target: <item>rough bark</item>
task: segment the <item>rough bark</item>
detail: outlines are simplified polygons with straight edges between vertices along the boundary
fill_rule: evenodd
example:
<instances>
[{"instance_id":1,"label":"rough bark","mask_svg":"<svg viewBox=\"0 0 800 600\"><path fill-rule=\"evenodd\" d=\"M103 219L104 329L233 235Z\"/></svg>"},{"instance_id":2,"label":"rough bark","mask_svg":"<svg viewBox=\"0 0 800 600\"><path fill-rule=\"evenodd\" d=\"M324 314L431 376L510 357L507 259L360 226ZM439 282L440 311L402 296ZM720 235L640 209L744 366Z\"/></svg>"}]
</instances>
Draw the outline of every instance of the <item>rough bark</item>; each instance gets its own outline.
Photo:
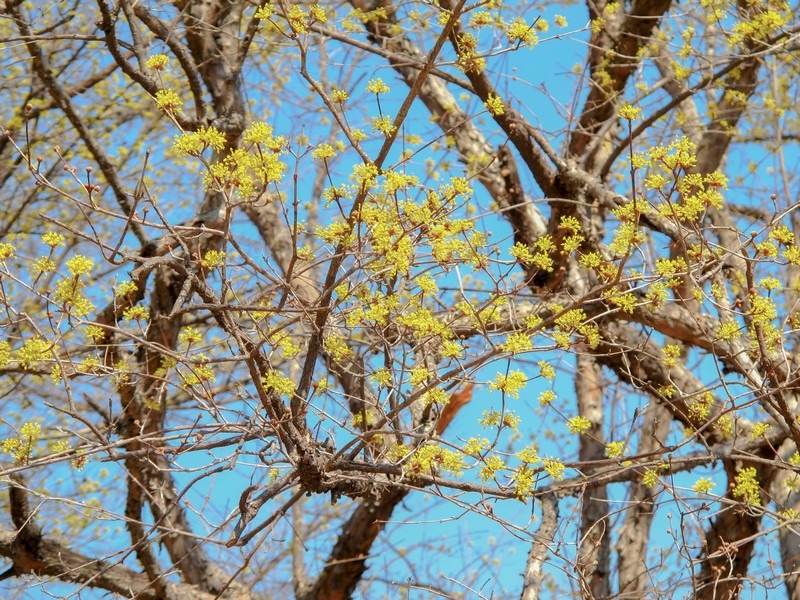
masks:
<instances>
[{"instance_id":1,"label":"rough bark","mask_svg":"<svg viewBox=\"0 0 800 600\"><path fill-rule=\"evenodd\" d=\"M544 566L559 525L558 499L549 495L541 498L542 513L541 524L531 545L523 576L523 583L520 600L537 600L542 597L544 578Z\"/></svg>"},{"instance_id":2,"label":"rough bark","mask_svg":"<svg viewBox=\"0 0 800 600\"><path fill-rule=\"evenodd\" d=\"M586 598L602 598L610 595L610 541L611 537L609 513L608 492L606 486L597 486L584 492L581 504L581 519L580 542L577 561L577 565L581 580L581 593ZM579 461L595 461L604 459L603 408L603 377L600 367L591 355L579 354L576 359L577 365L575 380L575 387L578 406L578 414L588 419L591 423L591 429L580 436Z\"/></svg>"},{"instance_id":3,"label":"rough bark","mask_svg":"<svg viewBox=\"0 0 800 600\"><path fill-rule=\"evenodd\" d=\"M800 532L795 525L788 524L779 529L778 535L780 546L781 565L785 579L785 586L788 600L800 600ZM797 474L787 470L782 470L777 472L770 489L770 495L781 510L791 514L791 511L800 511L800 493L796 492Z\"/></svg>"},{"instance_id":4,"label":"rough bark","mask_svg":"<svg viewBox=\"0 0 800 600\"><path fill-rule=\"evenodd\" d=\"M750 509L747 503L732 494L732 484L738 472L745 466L755 466L761 491L760 495L762 505L768 501L764 490L769 488L775 469L770 465L726 461L725 468L731 486L726 495L731 504L714 519L707 531L703 545L703 555L701 559L701 568L695 583L695 598L702 600L738 598L742 588L742 580L747 577L747 571L755 549L755 544L762 520L762 512L759 505Z\"/></svg>"},{"instance_id":5,"label":"rough bark","mask_svg":"<svg viewBox=\"0 0 800 600\"><path fill-rule=\"evenodd\" d=\"M637 56L639 49L648 43L655 29L672 4L670 0L635 0L628 11L620 9L610 16L603 13L604 2L588 2L591 19L605 19L605 25L591 35L588 65L592 82L577 125L573 131L569 144L569 154L576 157L582 156L602 126L614 117L623 92L631 75L638 66ZM584 166L591 170L593 160Z\"/></svg>"},{"instance_id":6,"label":"rough bark","mask_svg":"<svg viewBox=\"0 0 800 600\"><path fill-rule=\"evenodd\" d=\"M350 598L367 567L370 549L396 507L407 496L407 491L396 488L377 497L366 500L357 507L340 532L337 542L326 561L326 566L305 595L301 596L302 600L343 600Z\"/></svg>"}]
</instances>

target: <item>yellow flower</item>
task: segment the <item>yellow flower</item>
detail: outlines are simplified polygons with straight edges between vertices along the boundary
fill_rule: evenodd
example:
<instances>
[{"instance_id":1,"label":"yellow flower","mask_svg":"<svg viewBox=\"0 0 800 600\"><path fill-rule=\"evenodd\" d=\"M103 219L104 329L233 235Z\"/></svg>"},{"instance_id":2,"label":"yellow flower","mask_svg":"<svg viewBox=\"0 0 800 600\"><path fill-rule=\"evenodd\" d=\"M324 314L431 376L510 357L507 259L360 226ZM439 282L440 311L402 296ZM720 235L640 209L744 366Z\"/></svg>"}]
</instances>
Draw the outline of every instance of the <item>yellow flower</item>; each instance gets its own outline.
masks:
<instances>
[{"instance_id":1,"label":"yellow flower","mask_svg":"<svg viewBox=\"0 0 800 600\"><path fill-rule=\"evenodd\" d=\"M591 421L585 417L581 416L577 416L570 419L567 424L568 428L571 433L575 433L582 434L590 430L592 425Z\"/></svg>"},{"instance_id":2,"label":"yellow flower","mask_svg":"<svg viewBox=\"0 0 800 600\"><path fill-rule=\"evenodd\" d=\"M177 93L172 90L159 90L155 95L156 104L159 109L165 112L172 112L184 104Z\"/></svg>"},{"instance_id":3,"label":"yellow flower","mask_svg":"<svg viewBox=\"0 0 800 600\"><path fill-rule=\"evenodd\" d=\"M487 99L484 105L493 116L504 115L504 105L502 99L497 96L493 94L490 94Z\"/></svg>"},{"instance_id":4,"label":"yellow flower","mask_svg":"<svg viewBox=\"0 0 800 600\"><path fill-rule=\"evenodd\" d=\"M349 96L347 92L343 90L339 89L334 89L331 94L331 98L335 103L342 104L348 100Z\"/></svg>"},{"instance_id":5,"label":"yellow flower","mask_svg":"<svg viewBox=\"0 0 800 600\"><path fill-rule=\"evenodd\" d=\"M542 461L538 454L538 448L534 445L529 445L515 455L518 459L527 464L533 465L537 464Z\"/></svg>"},{"instance_id":6,"label":"yellow flower","mask_svg":"<svg viewBox=\"0 0 800 600\"><path fill-rule=\"evenodd\" d=\"M539 398L539 402L540 406L545 406L551 404L556 397L555 391L551 390L545 390L540 393Z\"/></svg>"},{"instance_id":7,"label":"yellow flower","mask_svg":"<svg viewBox=\"0 0 800 600\"><path fill-rule=\"evenodd\" d=\"M501 458L495 455L486 458L484 466L482 466L480 473L481 481L485 482L495 476L497 472L505 468L505 464Z\"/></svg>"},{"instance_id":8,"label":"yellow flower","mask_svg":"<svg viewBox=\"0 0 800 600\"><path fill-rule=\"evenodd\" d=\"M762 422L754 423L751 433L751 439L758 439L764 436L771 428L771 424Z\"/></svg>"},{"instance_id":9,"label":"yellow flower","mask_svg":"<svg viewBox=\"0 0 800 600\"><path fill-rule=\"evenodd\" d=\"M562 480L564 476L565 466L560 460L551 458L546 458L543 462L543 468L553 480Z\"/></svg>"},{"instance_id":10,"label":"yellow flower","mask_svg":"<svg viewBox=\"0 0 800 600\"><path fill-rule=\"evenodd\" d=\"M6 366L10 361L12 351L11 346L7 341L0 341L0 367Z\"/></svg>"},{"instance_id":11,"label":"yellow flower","mask_svg":"<svg viewBox=\"0 0 800 600\"><path fill-rule=\"evenodd\" d=\"M538 38L532 26L527 24L520 16L506 28L506 35L510 44L516 44L518 43L532 48L534 46L538 43Z\"/></svg>"},{"instance_id":12,"label":"yellow flower","mask_svg":"<svg viewBox=\"0 0 800 600\"><path fill-rule=\"evenodd\" d=\"M313 4L309 9L311 16L319 22L326 23L328 19L324 9L317 4Z\"/></svg>"},{"instance_id":13,"label":"yellow flower","mask_svg":"<svg viewBox=\"0 0 800 600\"><path fill-rule=\"evenodd\" d=\"M716 484L712 482L710 478L699 478L693 486L694 491L701 494L707 494Z\"/></svg>"},{"instance_id":14,"label":"yellow flower","mask_svg":"<svg viewBox=\"0 0 800 600\"><path fill-rule=\"evenodd\" d=\"M643 111L639 108L637 108L626 102L624 102L621 106L618 111L618 117L630 121L634 120L641 117Z\"/></svg>"},{"instance_id":15,"label":"yellow flower","mask_svg":"<svg viewBox=\"0 0 800 600\"><path fill-rule=\"evenodd\" d=\"M742 469L735 477L736 484L732 491L733 497L742 498L746 503L757 505L761 505L761 499L759 483L757 479L757 471L755 467L748 467Z\"/></svg>"},{"instance_id":16,"label":"yellow flower","mask_svg":"<svg viewBox=\"0 0 800 600\"><path fill-rule=\"evenodd\" d=\"M431 374L427 368L423 366L417 366L410 371L409 376L409 381L412 386L417 387L423 385L427 381Z\"/></svg>"},{"instance_id":17,"label":"yellow flower","mask_svg":"<svg viewBox=\"0 0 800 600\"><path fill-rule=\"evenodd\" d=\"M339 362L352 355L352 350L341 336L332 335L324 339L323 346L325 351L334 361Z\"/></svg>"},{"instance_id":18,"label":"yellow flower","mask_svg":"<svg viewBox=\"0 0 800 600\"><path fill-rule=\"evenodd\" d=\"M493 23L493 19L492 14L488 11L483 10L474 12L470 18L469 26L473 28L480 28L488 26Z\"/></svg>"},{"instance_id":19,"label":"yellow flower","mask_svg":"<svg viewBox=\"0 0 800 600\"><path fill-rule=\"evenodd\" d=\"M503 351L514 354L527 351L532 350L533 346L530 336L524 333L511 333L507 338L505 343L501 347Z\"/></svg>"},{"instance_id":20,"label":"yellow flower","mask_svg":"<svg viewBox=\"0 0 800 600\"><path fill-rule=\"evenodd\" d=\"M452 340L447 340L442 343L440 351L441 356L444 358L461 358L464 350L463 346L459 342Z\"/></svg>"},{"instance_id":21,"label":"yellow flower","mask_svg":"<svg viewBox=\"0 0 800 600\"><path fill-rule=\"evenodd\" d=\"M403 444L399 444L395 443L390 448L387 453L387 458L392 461L398 461L406 457L409 453L408 447Z\"/></svg>"},{"instance_id":22,"label":"yellow flower","mask_svg":"<svg viewBox=\"0 0 800 600\"><path fill-rule=\"evenodd\" d=\"M56 268L56 263L51 259L46 256L42 256L35 261L31 266L32 271L36 274L41 274L46 273L52 271Z\"/></svg>"},{"instance_id":23,"label":"yellow flower","mask_svg":"<svg viewBox=\"0 0 800 600\"><path fill-rule=\"evenodd\" d=\"M224 261L226 254L225 252L214 250L209 250L204 256L200 263L204 267L208 269L212 269L218 266Z\"/></svg>"},{"instance_id":24,"label":"yellow flower","mask_svg":"<svg viewBox=\"0 0 800 600\"><path fill-rule=\"evenodd\" d=\"M179 342L189 345L200 343L202 342L202 335L198 328L191 327L187 327L184 331L179 334Z\"/></svg>"},{"instance_id":25,"label":"yellow flower","mask_svg":"<svg viewBox=\"0 0 800 600\"><path fill-rule=\"evenodd\" d=\"M611 442L606 446L605 453L608 458L617 458L623 455L625 451L625 442L616 441L618 442Z\"/></svg>"},{"instance_id":26,"label":"yellow flower","mask_svg":"<svg viewBox=\"0 0 800 600\"><path fill-rule=\"evenodd\" d=\"M42 242L47 245L53 248L60 245L64 245L64 236L56 232L51 231L46 233L42 237Z\"/></svg>"},{"instance_id":27,"label":"yellow flower","mask_svg":"<svg viewBox=\"0 0 800 600\"><path fill-rule=\"evenodd\" d=\"M139 305L131 307L123 311L123 319L126 321L132 321L147 320L149 316L149 310L144 306Z\"/></svg>"},{"instance_id":28,"label":"yellow flower","mask_svg":"<svg viewBox=\"0 0 800 600\"><path fill-rule=\"evenodd\" d=\"M257 9L254 15L254 17L260 21L267 20L272 16L272 9L269 4L265 4Z\"/></svg>"},{"instance_id":29,"label":"yellow flower","mask_svg":"<svg viewBox=\"0 0 800 600\"><path fill-rule=\"evenodd\" d=\"M337 156L333 148L330 144L320 144L312 153L312 158L319 160L325 160Z\"/></svg>"},{"instance_id":30,"label":"yellow flower","mask_svg":"<svg viewBox=\"0 0 800 600\"><path fill-rule=\"evenodd\" d=\"M369 81L366 90L370 92L377 94L375 95L389 93L390 89L382 80L381 78L377 78Z\"/></svg>"},{"instance_id":31,"label":"yellow flower","mask_svg":"<svg viewBox=\"0 0 800 600\"><path fill-rule=\"evenodd\" d=\"M51 348L51 344L40 337L35 337L26 341L16 353L16 357L22 367L26 369L34 365L39 361L43 360L49 356Z\"/></svg>"},{"instance_id":32,"label":"yellow flower","mask_svg":"<svg viewBox=\"0 0 800 600\"><path fill-rule=\"evenodd\" d=\"M646 469L645 475L643 477L642 482L645 486L649 488L655 486L658 481L658 476L657 472L650 469Z\"/></svg>"},{"instance_id":33,"label":"yellow flower","mask_svg":"<svg viewBox=\"0 0 800 600\"><path fill-rule=\"evenodd\" d=\"M490 390L497 390L505 393L514 398L519 398L519 391L527 384L527 377L520 371L512 371L507 375L503 375L502 373L498 373L494 381L489 383Z\"/></svg>"},{"instance_id":34,"label":"yellow flower","mask_svg":"<svg viewBox=\"0 0 800 600\"><path fill-rule=\"evenodd\" d=\"M169 62L168 56L161 54L157 54L148 58L145 64L147 68L153 69L159 71L163 71L167 66Z\"/></svg>"},{"instance_id":35,"label":"yellow flower","mask_svg":"<svg viewBox=\"0 0 800 600\"><path fill-rule=\"evenodd\" d=\"M489 447L490 443L488 439L484 438L473 437L469 439L464 446L463 450L466 455L476 457L480 455L485 449Z\"/></svg>"},{"instance_id":36,"label":"yellow flower","mask_svg":"<svg viewBox=\"0 0 800 600\"><path fill-rule=\"evenodd\" d=\"M123 297L131 293L135 293L138 289L136 284L132 281L128 280L120 283L115 289L115 298Z\"/></svg>"},{"instance_id":37,"label":"yellow flower","mask_svg":"<svg viewBox=\"0 0 800 600\"><path fill-rule=\"evenodd\" d=\"M373 130L377 131L381 133L386 136L390 136L394 132L396 128L392 122L392 118L388 115L384 115L379 117L372 117L371 122Z\"/></svg>"},{"instance_id":38,"label":"yellow flower","mask_svg":"<svg viewBox=\"0 0 800 600\"><path fill-rule=\"evenodd\" d=\"M178 154L184 154L194 156L199 156L206 148L210 147L218 151L224 147L226 139L223 133L213 127L200 127L196 132L185 132L179 136L175 136L172 150Z\"/></svg>"},{"instance_id":39,"label":"yellow flower","mask_svg":"<svg viewBox=\"0 0 800 600\"><path fill-rule=\"evenodd\" d=\"M450 400L450 396L441 388L433 388L423 394L420 398L420 400L424 406L428 406L434 404L441 406L448 404Z\"/></svg>"},{"instance_id":40,"label":"yellow flower","mask_svg":"<svg viewBox=\"0 0 800 600\"><path fill-rule=\"evenodd\" d=\"M554 379L556 374L553 366L546 361L542 360L537 363L540 369L540 375L545 378L550 380Z\"/></svg>"},{"instance_id":41,"label":"yellow flower","mask_svg":"<svg viewBox=\"0 0 800 600\"><path fill-rule=\"evenodd\" d=\"M274 139L273 135L274 128L266 123L262 122L255 122L249 126L244 135L244 139L245 143L260 144L267 146L271 146Z\"/></svg>"},{"instance_id":42,"label":"yellow flower","mask_svg":"<svg viewBox=\"0 0 800 600\"><path fill-rule=\"evenodd\" d=\"M271 368L263 379L262 382L267 391L273 390L280 395L293 395L295 390L295 385L289 378L284 376L279 372Z\"/></svg>"},{"instance_id":43,"label":"yellow flower","mask_svg":"<svg viewBox=\"0 0 800 600\"><path fill-rule=\"evenodd\" d=\"M392 376L391 372L387 369L380 369L374 372L369 378L378 385L384 387L389 386L392 382Z\"/></svg>"},{"instance_id":44,"label":"yellow flower","mask_svg":"<svg viewBox=\"0 0 800 600\"><path fill-rule=\"evenodd\" d=\"M664 365L669 368L673 367L676 365L681 353L681 346L674 344L666 344L662 350L664 357Z\"/></svg>"},{"instance_id":45,"label":"yellow flower","mask_svg":"<svg viewBox=\"0 0 800 600\"><path fill-rule=\"evenodd\" d=\"M20 427L19 434L16 438L10 438L2 441L2 451L13 456L16 461L20 463L26 463L29 459L34 445L38 440L41 434L41 427L39 423L31 422L26 422Z\"/></svg>"},{"instance_id":46,"label":"yellow flower","mask_svg":"<svg viewBox=\"0 0 800 600\"><path fill-rule=\"evenodd\" d=\"M104 337L105 337L105 331L102 327L94 325L90 325L86 327L85 334L88 338L94 342L96 342Z\"/></svg>"},{"instance_id":47,"label":"yellow flower","mask_svg":"<svg viewBox=\"0 0 800 600\"><path fill-rule=\"evenodd\" d=\"M215 382L216 378L212 367L205 363L199 363L197 364L188 365L191 372L184 377L184 384L192 386L206 382L211 383ZM197 360L202 361L208 358L204 355L199 353Z\"/></svg>"}]
</instances>

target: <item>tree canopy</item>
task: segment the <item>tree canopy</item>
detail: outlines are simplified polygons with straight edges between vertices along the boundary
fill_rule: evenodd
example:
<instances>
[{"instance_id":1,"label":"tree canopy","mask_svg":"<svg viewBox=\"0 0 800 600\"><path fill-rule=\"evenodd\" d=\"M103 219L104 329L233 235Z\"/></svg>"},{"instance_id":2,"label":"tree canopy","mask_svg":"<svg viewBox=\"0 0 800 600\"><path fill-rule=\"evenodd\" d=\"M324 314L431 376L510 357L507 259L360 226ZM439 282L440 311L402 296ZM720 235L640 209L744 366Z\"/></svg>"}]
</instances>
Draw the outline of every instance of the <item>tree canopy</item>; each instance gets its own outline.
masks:
<instances>
[{"instance_id":1,"label":"tree canopy","mask_svg":"<svg viewBox=\"0 0 800 600\"><path fill-rule=\"evenodd\" d=\"M55 3L0 1L0 402L1 408L0 580L8 596L241 599L645 597L733 598L743 593L800 599L800 244L799 6L780 0L417 1L70 0Z\"/></svg>"}]
</instances>

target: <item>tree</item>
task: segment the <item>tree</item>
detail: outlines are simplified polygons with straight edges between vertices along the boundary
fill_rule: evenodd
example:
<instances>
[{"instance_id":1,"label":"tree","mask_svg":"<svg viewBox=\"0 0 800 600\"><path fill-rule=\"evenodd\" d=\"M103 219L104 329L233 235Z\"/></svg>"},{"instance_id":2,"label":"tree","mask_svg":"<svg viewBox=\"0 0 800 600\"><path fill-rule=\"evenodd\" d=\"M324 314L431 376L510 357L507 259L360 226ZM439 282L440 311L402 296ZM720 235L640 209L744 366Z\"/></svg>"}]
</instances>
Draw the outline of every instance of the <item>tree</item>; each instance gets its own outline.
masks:
<instances>
[{"instance_id":1,"label":"tree","mask_svg":"<svg viewBox=\"0 0 800 600\"><path fill-rule=\"evenodd\" d=\"M800 264L797 161L798 7L779 0L569 2L426 2L264 3L206 0L33 3L5 0L0 23L3 46L0 245L0 353L4 480L0 540L7 589L20 597L244 598L455 597L735 597L744 590L800 598L800 439L798 367Z\"/></svg>"}]
</instances>

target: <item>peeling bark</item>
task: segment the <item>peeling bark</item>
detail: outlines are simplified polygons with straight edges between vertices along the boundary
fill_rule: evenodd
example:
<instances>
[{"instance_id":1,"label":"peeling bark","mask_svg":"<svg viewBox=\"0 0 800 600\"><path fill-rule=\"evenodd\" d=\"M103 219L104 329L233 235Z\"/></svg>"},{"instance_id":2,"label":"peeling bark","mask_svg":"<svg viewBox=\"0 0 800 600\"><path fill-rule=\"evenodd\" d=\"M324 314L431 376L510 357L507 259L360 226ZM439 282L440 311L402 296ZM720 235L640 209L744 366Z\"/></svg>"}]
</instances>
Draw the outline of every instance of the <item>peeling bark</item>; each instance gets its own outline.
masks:
<instances>
[{"instance_id":1,"label":"peeling bark","mask_svg":"<svg viewBox=\"0 0 800 600\"><path fill-rule=\"evenodd\" d=\"M520 600L537 600L542 597L542 588L544 581L544 565L546 561L558 527L559 516L557 499L549 494L540 500L542 508L542 517L541 524L532 543L523 575L523 583Z\"/></svg>"},{"instance_id":2,"label":"peeling bark","mask_svg":"<svg viewBox=\"0 0 800 600\"><path fill-rule=\"evenodd\" d=\"M582 496L581 513L580 545L576 566L581 578L582 593L585 598L602 598L610 595L610 527L608 493L605 485L586 490ZM580 353L577 357L577 369L575 379L575 387L578 404L578 414L591 422L591 429L580 436L579 460L584 461L595 461L604 459L605 445L603 441L603 383L601 369L592 356Z\"/></svg>"}]
</instances>

